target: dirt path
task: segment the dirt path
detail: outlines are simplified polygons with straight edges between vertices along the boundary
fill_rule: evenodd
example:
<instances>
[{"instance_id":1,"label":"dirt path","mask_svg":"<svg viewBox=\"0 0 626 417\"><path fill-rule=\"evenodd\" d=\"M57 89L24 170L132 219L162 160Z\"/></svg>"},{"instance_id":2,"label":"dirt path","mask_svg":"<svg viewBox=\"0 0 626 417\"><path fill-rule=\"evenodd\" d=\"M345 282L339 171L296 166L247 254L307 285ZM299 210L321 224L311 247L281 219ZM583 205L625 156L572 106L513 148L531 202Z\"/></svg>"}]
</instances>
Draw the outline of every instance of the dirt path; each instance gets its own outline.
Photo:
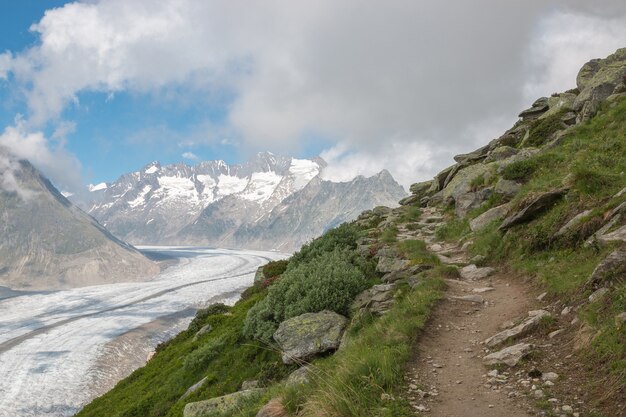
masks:
<instances>
[{"instance_id":1,"label":"dirt path","mask_svg":"<svg viewBox=\"0 0 626 417\"><path fill-rule=\"evenodd\" d=\"M497 376L486 374L490 371L481 363L485 352L482 341L500 331L503 324L525 315L533 307L535 299L523 284L496 272L484 278L472 278L467 276L458 280L448 280L448 288L445 298L435 310L433 316L421 336L414 361L409 366L406 377L409 384L408 397L417 412L428 416L441 417L520 417L536 414L527 402L526 396L519 393L507 381L514 376L505 370ZM467 264L466 253L459 247L435 242L432 231L437 227L438 213L432 210L424 212L421 230L412 232L401 230L399 239L422 238L429 244L429 249L437 254L444 263ZM453 298L467 297L475 298L475 302Z\"/></svg>"}]
</instances>

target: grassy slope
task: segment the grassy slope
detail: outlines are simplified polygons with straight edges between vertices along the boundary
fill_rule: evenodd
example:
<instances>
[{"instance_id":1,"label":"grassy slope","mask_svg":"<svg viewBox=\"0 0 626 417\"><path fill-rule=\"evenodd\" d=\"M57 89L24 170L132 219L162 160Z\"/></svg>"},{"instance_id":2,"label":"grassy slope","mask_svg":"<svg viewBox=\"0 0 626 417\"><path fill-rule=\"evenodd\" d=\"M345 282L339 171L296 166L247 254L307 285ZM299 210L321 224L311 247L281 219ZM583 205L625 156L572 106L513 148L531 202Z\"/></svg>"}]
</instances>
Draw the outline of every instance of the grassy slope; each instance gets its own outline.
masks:
<instances>
[{"instance_id":1,"label":"grassy slope","mask_svg":"<svg viewBox=\"0 0 626 417\"><path fill-rule=\"evenodd\" d=\"M475 243L469 248L473 254L486 256L488 263L534 277L537 285L546 290L553 300L559 299L570 306L583 303L592 290L584 285L599 262L620 245L615 244L604 247L585 247L583 243L589 235L600 227L609 211L626 200L626 195L615 199L614 195L626 186L626 99L612 105L608 105L591 121L575 128L562 145L541 153L533 158L508 167L503 174L518 179L524 177L527 181L512 203L516 207L533 193L566 186L571 187L566 198L534 221L513 228L503 236L497 229L498 221L474 235L467 226L467 219L454 220L437 232L439 236L453 240L461 238L470 239ZM579 312L579 317L594 327L598 333L591 345L580 355L590 369L595 369L595 379L589 382L592 389L603 386L614 387L606 391L604 400L613 401L626 391L626 330L617 328L614 322L615 315L626 310L626 287L623 282L614 287L609 298L599 303L585 305ZM582 224L563 236L555 237L558 230L577 214L587 209L592 210ZM485 211L489 206L475 211L467 217L472 218Z\"/></svg>"}]
</instances>

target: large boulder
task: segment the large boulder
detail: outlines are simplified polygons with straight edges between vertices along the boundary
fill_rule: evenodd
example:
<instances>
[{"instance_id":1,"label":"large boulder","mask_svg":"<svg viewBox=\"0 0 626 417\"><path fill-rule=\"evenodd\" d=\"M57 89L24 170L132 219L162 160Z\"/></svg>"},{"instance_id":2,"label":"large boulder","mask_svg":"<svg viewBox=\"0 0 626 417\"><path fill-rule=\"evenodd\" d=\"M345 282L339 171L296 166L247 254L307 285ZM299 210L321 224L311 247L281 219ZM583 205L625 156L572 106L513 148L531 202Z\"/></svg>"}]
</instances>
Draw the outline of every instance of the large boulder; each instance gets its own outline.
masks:
<instances>
[{"instance_id":1,"label":"large boulder","mask_svg":"<svg viewBox=\"0 0 626 417\"><path fill-rule=\"evenodd\" d=\"M515 155L520 151L514 147L508 146L499 146L491 151L486 158L484 162L490 162L503 160Z\"/></svg>"},{"instance_id":2,"label":"large boulder","mask_svg":"<svg viewBox=\"0 0 626 417\"><path fill-rule=\"evenodd\" d=\"M376 269L376 271L384 274L398 271L406 269L410 266L410 261L408 260L396 258L394 257L380 256Z\"/></svg>"},{"instance_id":3,"label":"large boulder","mask_svg":"<svg viewBox=\"0 0 626 417\"><path fill-rule=\"evenodd\" d=\"M503 331L485 340L486 345L491 348L510 340L514 340L523 337L536 329L544 318L551 317L551 314L544 310L539 310L532 316L528 318L518 325L512 328Z\"/></svg>"},{"instance_id":4,"label":"large boulder","mask_svg":"<svg viewBox=\"0 0 626 417\"><path fill-rule=\"evenodd\" d=\"M456 200L458 196L472 192L472 186L471 184L473 180L481 176L485 176L489 174L493 168L495 163L491 163L487 164L477 164L461 168L452 179L448 182L443 190L443 199L445 200L450 197Z\"/></svg>"},{"instance_id":5,"label":"large boulder","mask_svg":"<svg viewBox=\"0 0 626 417\"><path fill-rule=\"evenodd\" d=\"M600 103L607 99L615 91L618 86L624 82L624 75L626 75L626 47L618 50L613 54L604 59L594 59L585 64L581 69L577 77L577 83L580 93L576 98L572 106L575 111L578 112L578 121L582 121L587 120L595 115L599 107Z\"/></svg>"},{"instance_id":6,"label":"large boulder","mask_svg":"<svg viewBox=\"0 0 626 417\"><path fill-rule=\"evenodd\" d=\"M366 309L375 314L382 314L388 311L393 306L395 290L396 284L381 284L379 285L375 285L359 294L355 299L351 306L351 311L357 311L361 309Z\"/></svg>"},{"instance_id":7,"label":"large boulder","mask_svg":"<svg viewBox=\"0 0 626 417\"><path fill-rule=\"evenodd\" d=\"M292 372L287 378L286 385L289 386L296 386L306 384L309 382L312 370L311 365L305 365Z\"/></svg>"},{"instance_id":8,"label":"large boulder","mask_svg":"<svg viewBox=\"0 0 626 417\"><path fill-rule=\"evenodd\" d=\"M543 119L548 117L561 111L573 108L573 104L575 100L577 95L570 92L566 92L550 97L548 101L549 110L542 114L538 119ZM576 117L573 112L567 116L569 119L565 118L569 122L573 113L574 122Z\"/></svg>"},{"instance_id":9,"label":"large boulder","mask_svg":"<svg viewBox=\"0 0 626 417\"><path fill-rule=\"evenodd\" d=\"M289 319L281 323L278 329L273 336L276 341L279 345L282 351L282 359L285 364L304 361L316 355L329 351L333 351L339 348L342 336L348 322L347 318L331 311L324 311L316 313L306 313Z\"/></svg>"},{"instance_id":10,"label":"large boulder","mask_svg":"<svg viewBox=\"0 0 626 417\"><path fill-rule=\"evenodd\" d=\"M578 225L582 223L585 218L593 211L591 210L586 210L576 215L565 224L559 230L554 236L562 236L566 234L577 227Z\"/></svg>"},{"instance_id":11,"label":"large boulder","mask_svg":"<svg viewBox=\"0 0 626 417\"><path fill-rule=\"evenodd\" d=\"M525 203L522 208L505 219L499 228L500 230L504 231L516 225L528 222L550 208L555 204L565 195L566 191L564 189L560 189L539 194Z\"/></svg>"},{"instance_id":12,"label":"large boulder","mask_svg":"<svg viewBox=\"0 0 626 417\"><path fill-rule=\"evenodd\" d=\"M510 208L510 202L493 208L488 210L470 221L470 227L472 231L478 231L483 229L492 222L499 219L503 218L508 212Z\"/></svg>"},{"instance_id":13,"label":"large boulder","mask_svg":"<svg viewBox=\"0 0 626 417\"><path fill-rule=\"evenodd\" d=\"M237 409L239 401L262 394L264 390L260 389L254 389L252 390L241 391L215 398L207 400L189 403L185 407L183 413L183 417L201 417L210 413L219 412L226 413Z\"/></svg>"},{"instance_id":14,"label":"large boulder","mask_svg":"<svg viewBox=\"0 0 626 417\"><path fill-rule=\"evenodd\" d=\"M472 152L466 154L462 154L454 156L454 160L459 163L471 164L479 161L485 158L489 150L489 145L480 148Z\"/></svg>"},{"instance_id":15,"label":"large boulder","mask_svg":"<svg viewBox=\"0 0 626 417\"><path fill-rule=\"evenodd\" d=\"M466 193L456 196L455 201L455 212L457 216L461 218L465 216L469 211L480 206L489 199L493 192L493 190L490 186L489 188L485 188L479 191Z\"/></svg>"},{"instance_id":16,"label":"large boulder","mask_svg":"<svg viewBox=\"0 0 626 417\"><path fill-rule=\"evenodd\" d=\"M426 181L412 184L409 188L410 192L415 195L421 196L425 194L431 188L433 181L429 180L430 181Z\"/></svg>"},{"instance_id":17,"label":"large boulder","mask_svg":"<svg viewBox=\"0 0 626 417\"><path fill-rule=\"evenodd\" d=\"M614 242L626 242L626 225L625 225L610 233L603 234L597 237L598 242L602 244L606 244Z\"/></svg>"},{"instance_id":18,"label":"large boulder","mask_svg":"<svg viewBox=\"0 0 626 417\"><path fill-rule=\"evenodd\" d=\"M532 352L533 347L531 344L521 343L503 349L485 356L483 359L484 364L491 366L494 365L500 365L504 364L513 367L517 365L519 361Z\"/></svg>"}]
</instances>

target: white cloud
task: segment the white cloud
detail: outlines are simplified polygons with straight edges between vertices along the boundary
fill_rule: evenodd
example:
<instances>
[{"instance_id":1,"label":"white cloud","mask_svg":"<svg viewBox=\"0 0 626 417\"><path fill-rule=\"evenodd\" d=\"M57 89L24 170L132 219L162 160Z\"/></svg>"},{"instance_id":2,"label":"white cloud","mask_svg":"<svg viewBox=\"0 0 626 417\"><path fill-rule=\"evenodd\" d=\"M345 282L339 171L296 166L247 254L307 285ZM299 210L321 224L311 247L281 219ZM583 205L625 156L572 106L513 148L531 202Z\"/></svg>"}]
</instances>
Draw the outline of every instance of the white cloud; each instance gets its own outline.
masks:
<instances>
[{"instance_id":1,"label":"white cloud","mask_svg":"<svg viewBox=\"0 0 626 417\"><path fill-rule=\"evenodd\" d=\"M537 24L538 33L528 49L529 63L531 67L531 76L523 88L527 101L556 92L560 92L575 87L576 76L581 66L592 58L603 58L612 53L617 49L626 46L626 15L617 15L609 19L599 16L593 16L569 12L548 15Z\"/></svg>"},{"instance_id":2,"label":"white cloud","mask_svg":"<svg viewBox=\"0 0 626 417\"><path fill-rule=\"evenodd\" d=\"M341 177L343 171L363 174L385 166L405 184L426 178L450 162L451 155L483 145L515 121L515 115L534 98L573 85L575 72L584 60L603 55L624 44L624 19L626 7L621 0L608 0L591 6L582 0L507 2L488 0L446 2L393 0L377 3L358 0L299 2L280 0L253 2L241 0L95 0L50 10L32 29L39 34L41 43L13 55L0 55L0 77L10 70L27 97L29 128L57 119L65 107L78 104L81 91L100 91L112 97L116 92L163 93L167 98L176 87L204 93L207 100L222 99L224 91L234 98L229 105L226 125L193 133L186 139L177 131L169 135L178 147L218 142L225 137L244 150L297 151L312 132L336 144L324 154L331 157L327 175Z\"/></svg>"},{"instance_id":3,"label":"white cloud","mask_svg":"<svg viewBox=\"0 0 626 417\"><path fill-rule=\"evenodd\" d=\"M4 52L6 53L0 53L0 80L6 79L7 75L11 68L12 56L13 55L9 52Z\"/></svg>"},{"instance_id":4,"label":"white cloud","mask_svg":"<svg viewBox=\"0 0 626 417\"><path fill-rule=\"evenodd\" d=\"M199 158L198 156L191 152L184 152L181 156L186 159L193 160L198 160Z\"/></svg>"},{"instance_id":5,"label":"white cloud","mask_svg":"<svg viewBox=\"0 0 626 417\"><path fill-rule=\"evenodd\" d=\"M16 193L22 200L27 201L36 196L37 192L20 183L16 177L16 173L21 169L19 162L6 153L5 155L0 147L0 189L1 189L10 193Z\"/></svg>"},{"instance_id":6,"label":"white cloud","mask_svg":"<svg viewBox=\"0 0 626 417\"><path fill-rule=\"evenodd\" d=\"M19 159L26 159L46 174L57 187L74 190L81 188L80 165L77 159L73 156L63 147L63 143L48 140L42 132L29 132L26 128L23 120L17 119L15 125L7 127L0 135L0 146L6 149L10 154Z\"/></svg>"}]
</instances>

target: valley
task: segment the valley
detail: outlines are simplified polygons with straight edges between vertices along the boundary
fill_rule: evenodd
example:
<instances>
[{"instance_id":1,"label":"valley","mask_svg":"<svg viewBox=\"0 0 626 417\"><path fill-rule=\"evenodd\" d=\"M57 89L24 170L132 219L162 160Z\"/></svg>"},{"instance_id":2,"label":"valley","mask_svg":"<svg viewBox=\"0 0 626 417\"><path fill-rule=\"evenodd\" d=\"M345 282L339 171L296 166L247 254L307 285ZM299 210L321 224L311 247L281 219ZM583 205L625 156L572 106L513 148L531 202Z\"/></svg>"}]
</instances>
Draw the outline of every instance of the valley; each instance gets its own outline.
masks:
<instances>
[{"instance_id":1,"label":"valley","mask_svg":"<svg viewBox=\"0 0 626 417\"><path fill-rule=\"evenodd\" d=\"M283 254L275 252L239 251L188 247L146 247L141 250L155 257L178 259L178 264L169 267L150 281L91 286L62 291L30 293L22 293L0 301L0 373L4 376L0 381L0 416L70 416L96 396L105 392L142 363L138 363L159 343L185 329L196 309L215 302L234 303L245 288L251 284L255 270L267 261L284 258Z\"/></svg>"}]
</instances>

